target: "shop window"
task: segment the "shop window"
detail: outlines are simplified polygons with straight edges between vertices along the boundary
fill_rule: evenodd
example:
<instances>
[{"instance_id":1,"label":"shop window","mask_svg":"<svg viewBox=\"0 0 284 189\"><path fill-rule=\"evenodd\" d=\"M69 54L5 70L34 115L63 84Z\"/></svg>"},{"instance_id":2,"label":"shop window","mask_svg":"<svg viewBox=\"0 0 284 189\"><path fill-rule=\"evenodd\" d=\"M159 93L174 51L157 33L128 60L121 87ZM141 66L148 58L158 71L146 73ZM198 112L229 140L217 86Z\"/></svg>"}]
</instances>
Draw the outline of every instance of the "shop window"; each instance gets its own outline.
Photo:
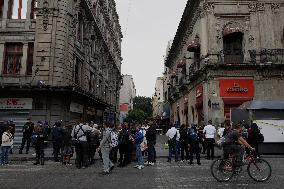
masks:
<instances>
[{"instance_id":1,"label":"shop window","mask_svg":"<svg viewBox=\"0 0 284 189\"><path fill-rule=\"evenodd\" d=\"M0 18L3 18L3 12L4 4L4 0L0 0Z\"/></svg>"},{"instance_id":2,"label":"shop window","mask_svg":"<svg viewBox=\"0 0 284 189\"><path fill-rule=\"evenodd\" d=\"M8 43L6 44L5 45L5 52L4 65L3 74L14 74L12 75L20 74L21 66L21 62L23 54L23 44L19 43Z\"/></svg>"},{"instance_id":3,"label":"shop window","mask_svg":"<svg viewBox=\"0 0 284 189\"><path fill-rule=\"evenodd\" d=\"M239 32L234 32L236 33L231 33L223 37L223 44L224 62L227 63L243 63L243 49L242 45L243 41L243 33Z\"/></svg>"},{"instance_id":4,"label":"shop window","mask_svg":"<svg viewBox=\"0 0 284 189\"><path fill-rule=\"evenodd\" d=\"M34 48L34 44L33 43L29 43L28 45L28 49L27 64L27 75L32 75L33 59Z\"/></svg>"}]
</instances>

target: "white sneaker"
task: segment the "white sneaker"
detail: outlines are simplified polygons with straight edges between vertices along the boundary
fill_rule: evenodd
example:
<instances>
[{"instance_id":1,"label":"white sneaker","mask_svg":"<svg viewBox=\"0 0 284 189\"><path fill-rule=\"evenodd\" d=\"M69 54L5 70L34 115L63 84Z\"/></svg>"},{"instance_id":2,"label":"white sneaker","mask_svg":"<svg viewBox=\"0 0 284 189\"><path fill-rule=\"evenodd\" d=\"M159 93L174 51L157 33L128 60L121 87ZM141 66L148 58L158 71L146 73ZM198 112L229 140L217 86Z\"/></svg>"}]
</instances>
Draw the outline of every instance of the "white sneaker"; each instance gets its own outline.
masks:
<instances>
[{"instance_id":1,"label":"white sneaker","mask_svg":"<svg viewBox=\"0 0 284 189\"><path fill-rule=\"evenodd\" d=\"M146 165L147 165L151 162L146 161L145 164Z\"/></svg>"},{"instance_id":2,"label":"white sneaker","mask_svg":"<svg viewBox=\"0 0 284 189\"><path fill-rule=\"evenodd\" d=\"M140 165L137 165L133 166L133 168L138 168L139 166Z\"/></svg>"},{"instance_id":3,"label":"white sneaker","mask_svg":"<svg viewBox=\"0 0 284 189\"><path fill-rule=\"evenodd\" d=\"M139 165L137 168L140 170L144 168L144 166L143 165Z\"/></svg>"},{"instance_id":4,"label":"white sneaker","mask_svg":"<svg viewBox=\"0 0 284 189\"><path fill-rule=\"evenodd\" d=\"M147 165L153 166L156 164L153 162L149 162L149 164Z\"/></svg>"}]
</instances>

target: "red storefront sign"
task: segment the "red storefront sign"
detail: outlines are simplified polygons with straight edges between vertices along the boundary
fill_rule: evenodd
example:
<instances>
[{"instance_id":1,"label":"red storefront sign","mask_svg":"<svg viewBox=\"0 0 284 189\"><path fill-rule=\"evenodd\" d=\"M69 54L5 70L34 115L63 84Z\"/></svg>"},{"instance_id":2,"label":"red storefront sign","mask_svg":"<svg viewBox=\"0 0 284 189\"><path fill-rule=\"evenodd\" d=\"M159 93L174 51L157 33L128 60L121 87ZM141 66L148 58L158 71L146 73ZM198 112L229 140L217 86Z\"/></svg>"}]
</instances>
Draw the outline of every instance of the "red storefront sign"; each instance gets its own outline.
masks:
<instances>
[{"instance_id":1,"label":"red storefront sign","mask_svg":"<svg viewBox=\"0 0 284 189\"><path fill-rule=\"evenodd\" d=\"M220 97L225 97L231 98L229 97L248 98L253 98L254 96L254 83L252 79L223 79L219 81L220 87Z\"/></svg>"}]
</instances>

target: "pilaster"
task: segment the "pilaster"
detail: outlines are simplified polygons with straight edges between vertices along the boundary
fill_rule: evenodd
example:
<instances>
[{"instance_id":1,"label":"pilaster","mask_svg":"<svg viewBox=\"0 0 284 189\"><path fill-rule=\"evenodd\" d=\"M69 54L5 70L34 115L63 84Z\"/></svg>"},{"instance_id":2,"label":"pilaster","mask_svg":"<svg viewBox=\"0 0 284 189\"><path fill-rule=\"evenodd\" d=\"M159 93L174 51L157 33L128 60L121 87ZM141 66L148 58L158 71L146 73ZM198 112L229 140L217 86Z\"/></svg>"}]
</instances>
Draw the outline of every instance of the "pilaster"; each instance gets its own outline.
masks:
<instances>
[{"instance_id":1,"label":"pilaster","mask_svg":"<svg viewBox=\"0 0 284 189\"><path fill-rule=\"evenodd\" d=\"M4 54L5 44L4 43L0 43L0 75L2 75L3 67L4 58Z\"/></svg>"},{"instance_id":2,"label":"pilaster","mask_svg":"<svg viewBox=\"0 0 284 189\"><path fill-rule=\"evenodd\" d=\"M28 43L24 43L23 48L23 55L21 61L21 68L20 75L26 75L27 67L27 61L28 47Z\"/></svg>"}]
</instances>

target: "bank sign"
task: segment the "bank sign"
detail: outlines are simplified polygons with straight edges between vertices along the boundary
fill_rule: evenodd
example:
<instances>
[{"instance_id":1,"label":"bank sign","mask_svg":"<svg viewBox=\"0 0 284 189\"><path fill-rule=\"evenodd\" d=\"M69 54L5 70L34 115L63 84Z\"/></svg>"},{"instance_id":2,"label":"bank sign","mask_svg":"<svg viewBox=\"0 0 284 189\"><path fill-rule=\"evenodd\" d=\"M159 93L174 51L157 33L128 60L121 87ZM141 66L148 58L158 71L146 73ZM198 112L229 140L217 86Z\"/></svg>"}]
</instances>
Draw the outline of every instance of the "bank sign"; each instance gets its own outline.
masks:
<instances>
[{"instance_id":1,"label":"bank sign","mask_svg":"<svg viewBox=\"0 0 284 189\"><path fill-rule=\"evenodd\" d=\"M32 105L33 99L31 98L0 98L0 109L12 109L10 110L15 109L32 109Z\"/></svg>"},{"instance_id":2,"label":"bank sign","mask_svg":"<svg viewBox=\"0 0 284 189\"><path fill-rule=\"evenodd\" d=\"M223 79L219 81L220 85L220 96L223 97L254 97L254 83L252 79Z\"/></svg>"}]
</instances>

